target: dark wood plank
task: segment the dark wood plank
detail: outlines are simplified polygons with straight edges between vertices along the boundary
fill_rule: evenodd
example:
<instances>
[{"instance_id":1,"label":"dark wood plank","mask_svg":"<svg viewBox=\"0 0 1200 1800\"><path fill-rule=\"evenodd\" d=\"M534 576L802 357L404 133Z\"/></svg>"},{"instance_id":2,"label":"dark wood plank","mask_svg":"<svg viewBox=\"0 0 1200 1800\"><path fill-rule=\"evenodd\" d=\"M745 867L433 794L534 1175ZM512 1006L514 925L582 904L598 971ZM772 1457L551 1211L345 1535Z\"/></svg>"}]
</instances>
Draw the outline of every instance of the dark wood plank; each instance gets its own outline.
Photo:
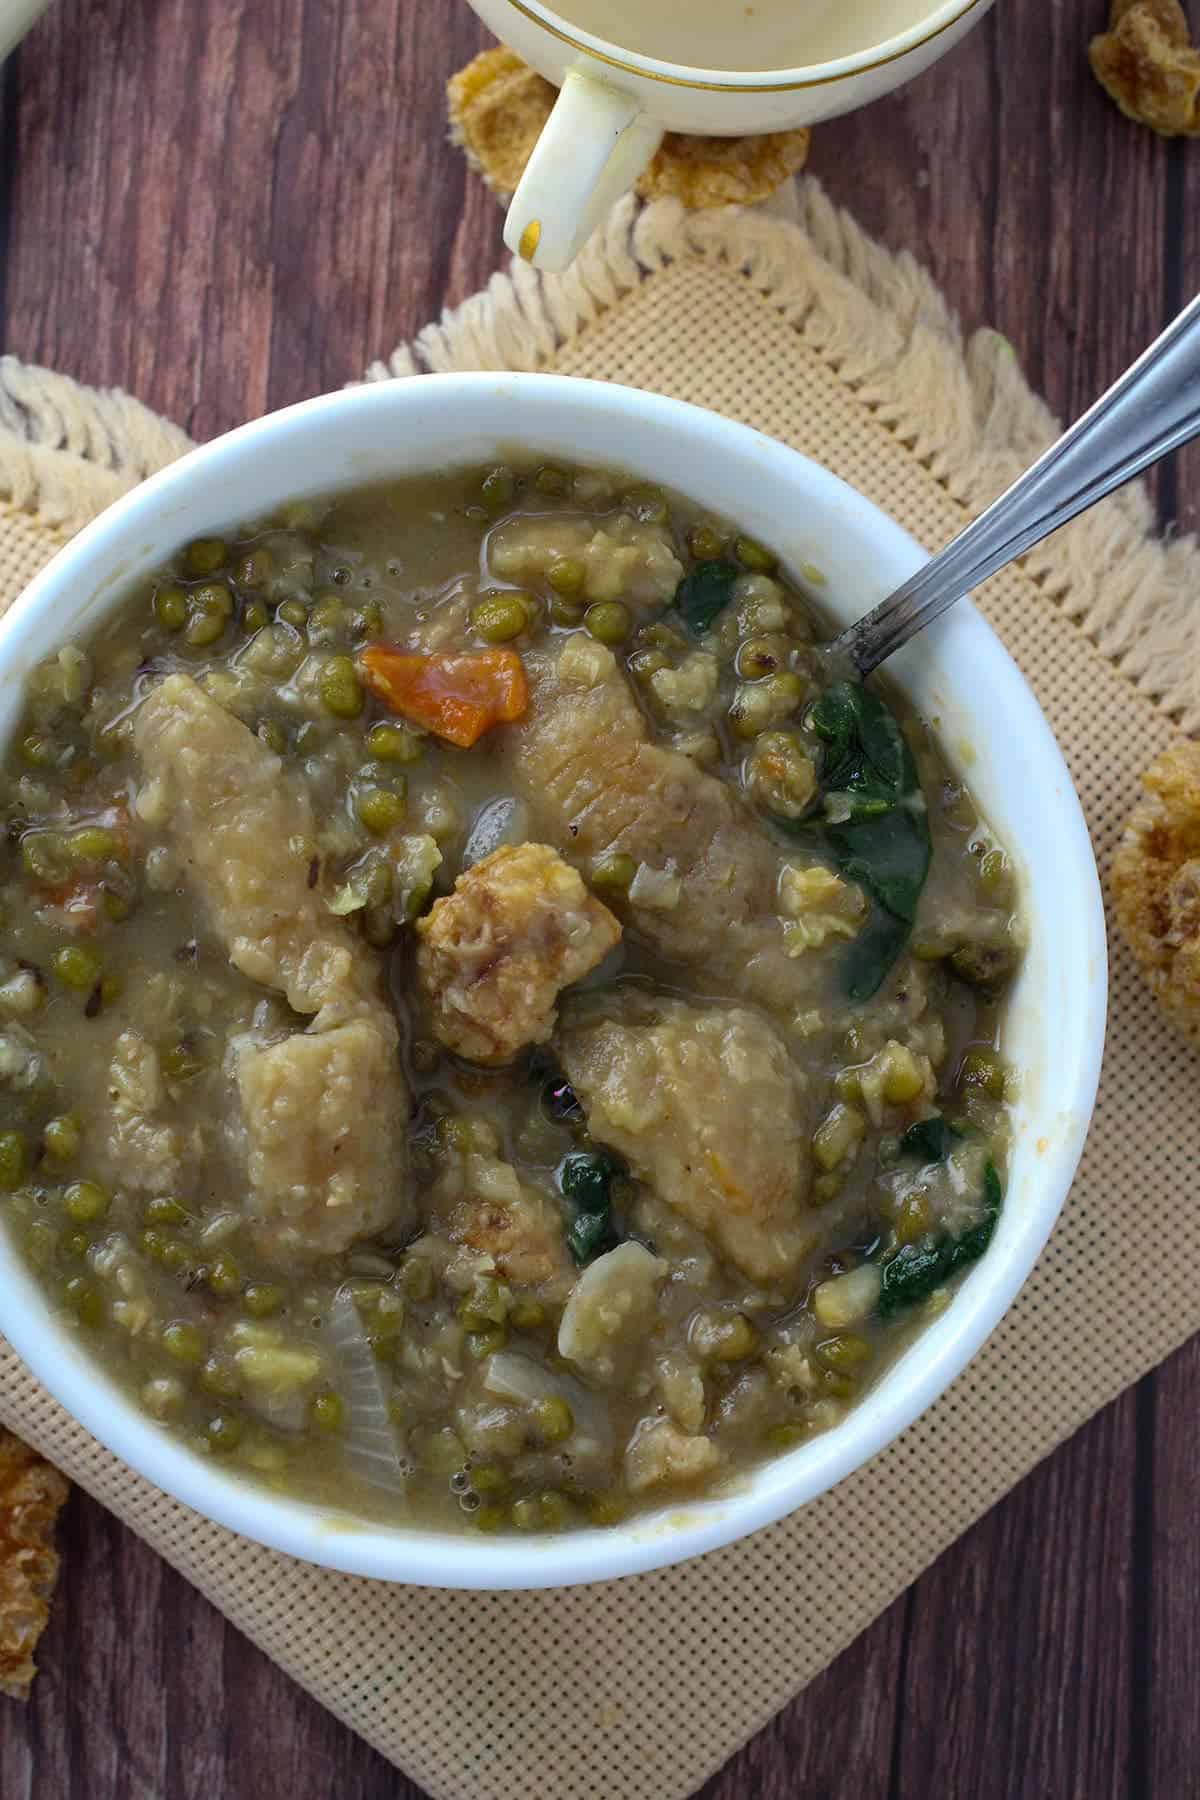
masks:
<instances>
[{"instance_id":1,"label":"dark wood plank","mask_svg":"<svg viewBox=\"0 0 1200 1800\"><path fill-rule=\"evenodd\" d=\"M0 1791L6 1800L207 1800L320 1800L422 1800L422 1793L252 1647L197 1591L98 1505L76 1489L67 1505L60 1533L63 1567L52 1618L39 1650L39 1673L28 1704L0 1700Z\"/></svg>"},{"instance_id":2,"label":"dark wood plank","mask_svg":"<svg viewBox=\"0 0 1200 1800\"><path fill-rule=\"evenodd\" d=\"M844 1796L849 1800L887 1800L897 1719L897 1693L902 1666L908 1598L895 1604L811 1684L797 1702L781 1711L755 1739L701 1790L696 1800L788 1800L794 1796Z\"/></svg>"},{"instance_id":3,"label":"dark wood plank","mask_svg":"<svg viewBox=\"0 0 1200 1800\"><path fill-rule=\"evenodd\" d=\"M373 0L333 7L324 0L238 0L205 6L186 0L120 0L100 10L80 0L60 0L18 51L7 257L5 349L100 385L122 385L204 438L267 409L351 380L442 309L481 285L500 257L500 211L446 140L442 92L446 78L487 40L466 6L435 8Z\"/></svg>"},{"instance_id":4,"label":"dark wood plank","mask_svg":"<svg viewBox=\"0 0 1200 1800\"><path fill-rule=\"evenodd\" d=\"M10 1701L4 1739L5 1794L72 1796L124 1792L133 1800L148 1800L162 1794L164 1709L173 1686L162 1678L166 1589L173 1578L158 1556L131 1536L105 1511L77 1491L71 1495L60 1532L63 1570L50 1626L42 1641L39 1674L25 1715ZM27 1726L24 1735L12 1729L19 1721Z\"/></svg>"},{"instance_id":5,"label":"dark wood plank","mask_svg":"<svg viewBox=\"0 0 1200 1800\"><path fill-rule=\"evenodd\" d=\"M500 212L445 140L441 84L486 38L462 0L108 0L59 0L0 79L0 344L97 384L123 386L205 437L272 406L342 383L482 283L500 259ZM1197 1667L1193 1346L1058 1453L964 1539L704 1790L706 1800L809 1794L824 1800L907 1800L908 1795L1182 1795L1193 1791L1200 1737ZM967 329L996 326L1059 414L1076 414L1200 284L1200 162L1190 145L1166 145L1123 120L1090 80L1083 45L1105 9L1048 8L1034 0L1001 0L983 27L911 88L817 131L811 164L833 195L888 244L910 248L941 283ZM143 1800L421 1800L418 1791L299 1690L101 1508L75 1494L64 1525L65 1573L30 1705L0 1704L0 1793L15 1800ZM1200 524L1200 451L1156 484L1165 517Z\"/></svg>"},{"instance_id":6,"label":"dark wood plank","mask_svg":"<svg viewBox=\"0 0 1200 1800\"><path fill-rule=\"evenodd\" d=\"M1007 1800L1014 1795L1046 1795L1058 1800L1118 1800L1126 1794L1173 1791L1131 1787L1130 1706L1135 1531L1131 1499L1137 1463L1137 1398L1130 1392L1082 1430L943 1556L915 1587L899 1711L895 1795L970 1794L973 1800Z\"/></svg>"},{"instance_id":7,"label":"dark wood plank","mask_svg":"<svg viewBox=\"0 0 1200 1800\"><path fill-rule=\"evenodd\" d=\"M1200 1375L1200 1341L1193 1341L1155 1372L1154 1403L1147 1422L1148 1454L1143 1500L1148 1555L1141 1576L1144 1629L1141 1649L1147 1665L1147 1691L1152 1701L1141 1708L1134 1721L1142 1734L1142 1792L1155 1795L1187 1794L1195 1789L1198 1754L1196 1693L1200 1690L1200 1613L1195 1602L1200 1586L1200 1543L1195 1528L1197 1497L1200 1492L1200 1445L1195 1428L1196 1393Z\"/></svg>"},{"instance_id":8,"label":"dark wood plank","mask_svg":"<svg viewBox=\"0 0 1200 1800\"><path fill-rule=\"evenodd\" d=\"M1177 310L1200 292L1200 220L1197 202L1200 191L1200 174L1195 156L1188 157L1189 142L1177 140L1170 146L1167 177L1168 201L1165 248L1172 305ZM1178 453L1173 462L1174 495L1168 514L1182 531L1194 533L1200 530L1200 444L1194 443ZM1200 18L1192 7L1193 30L1200 36Z\"/></svg>"}]
</instances>

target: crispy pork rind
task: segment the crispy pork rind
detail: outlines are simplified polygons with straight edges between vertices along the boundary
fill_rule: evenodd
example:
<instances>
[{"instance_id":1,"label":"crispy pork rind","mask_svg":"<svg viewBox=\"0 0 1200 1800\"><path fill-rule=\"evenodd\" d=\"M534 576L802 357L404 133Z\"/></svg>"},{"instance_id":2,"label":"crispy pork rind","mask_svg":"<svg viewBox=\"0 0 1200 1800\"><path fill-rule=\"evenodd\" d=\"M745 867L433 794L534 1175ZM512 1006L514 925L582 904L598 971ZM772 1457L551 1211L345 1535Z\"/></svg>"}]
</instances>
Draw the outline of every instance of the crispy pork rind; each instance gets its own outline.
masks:
<instances>
[{"instance_id":1,"label":"crispy pork rind","mask_svg":"<svg viewBox=\"0 0 1200 1800\"><path fill-rule=\"evenodd\" d=\"M33 1653L48 1619L49 1605L59 1570L59 1557L53 1542L57 1515L70 1489L65 1477L19 1439L0 1427L0 1693L16 1699L27 1699L36 1669Z\"/></svg>"},{"instance_id":2,"label":"crispy pork rind","mask_svg":"<svg viewBox=\"0 0 1200 1800\"><path fill-rule=\"evenodd\" d=\"M557 90L508 49L501 46L483 52L450 80L447 87L451 137L494 193L506 201L513 193L557 97ZM643 200L674 197L690 210L762 201L805 165L810 135L804 128L756 136L729 138L668 133L635 187Z\"/></svg>"},{"instance_id":3,"label":"crispy pork rind","mask_svg":"<svg viewBox=\"0 0 1200 1800\"><path fill-rule=\"evenodd\" d=\"M1093 73L1125 115L1165 136L1200 135L1200 52L1191 44L1188 21L1179 0L1113 0L1108 31L1092 40L1088 52Z\"/></svg>"},{"instance_id":4,"label":"crispy pork rind","mask_svg":"<svg viewBox=\"0 0 1200 1800\"><path fill-rule=\"evenodd\" d=\"M1147 795L1133 812L1112 861L1111 888L1120 929L1164 1013L1194 1043L1200 1046L1200 745L1188 742L1167 749L1150 766L1142 778Z\"/></svg>"}]
</instances>

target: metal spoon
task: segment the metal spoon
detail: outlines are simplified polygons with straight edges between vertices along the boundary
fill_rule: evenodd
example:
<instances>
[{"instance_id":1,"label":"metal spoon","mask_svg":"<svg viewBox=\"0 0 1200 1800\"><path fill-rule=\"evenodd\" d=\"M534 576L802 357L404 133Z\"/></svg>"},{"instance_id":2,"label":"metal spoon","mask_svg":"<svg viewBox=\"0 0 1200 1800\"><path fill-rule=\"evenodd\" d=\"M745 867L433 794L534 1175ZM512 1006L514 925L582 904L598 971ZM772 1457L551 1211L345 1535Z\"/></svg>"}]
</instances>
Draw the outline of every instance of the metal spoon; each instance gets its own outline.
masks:
<instances>
[{"instance_id":1,"label":"metal spoon","mask_svg":"<svg viewBox=\"0 0 1200 1800\"><path fill-rule=\"evenodd\" d=\"M829 645L831 659L841 655L863 676L989 576L1156 461L1200 433L1200 300L1197 296L1101 398L1006 491L904 584Z\"/></svg>"}]
</instances>

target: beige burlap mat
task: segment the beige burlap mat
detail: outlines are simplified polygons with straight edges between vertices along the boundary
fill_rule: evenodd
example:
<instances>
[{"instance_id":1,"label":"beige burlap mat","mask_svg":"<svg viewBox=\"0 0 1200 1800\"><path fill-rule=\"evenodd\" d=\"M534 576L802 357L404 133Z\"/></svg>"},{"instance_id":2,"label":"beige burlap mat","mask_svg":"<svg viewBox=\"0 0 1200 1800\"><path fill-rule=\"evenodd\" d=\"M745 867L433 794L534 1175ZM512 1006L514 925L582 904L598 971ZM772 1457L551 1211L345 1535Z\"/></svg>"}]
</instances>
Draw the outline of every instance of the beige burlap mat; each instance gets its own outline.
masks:
<instances>
[{"instance_id":1,"label":"beige burlap mat","mask_svg":"<svg viewBox=\"0 0 1200 1800\"><path fill-rule=\"evenodd\" d=\"M1199 1062L1162 1024L1121 946L1114 943L1110 1035L1100 1100L1082 1168L1060 1226L1010 1315L951 1392L873 1464L789 1520L697 1563L611 1585L551 1593L481 1595L392 1587L303 1567L205 1523L131 1474L66 1417L9 1353L0 1358L0 1415L130 1524L300 1682L435 1795L461 1800L522 1795L670 1800L689 1793L837 1653L978 1516L1085 1419L1200 1326L1200 1212L1193 1203L1200 1156ZM1053 428L1003 340L987 332L962 345L938 295L909 258L885 255L805 183L795 224L755 215L683 215L672 202L621 209L572 273L543 281L524 268L502 277L371 377L453 368L544 368L644 385L728 412L803 449L850 480L932 547L947 538L1034 455ZM1200 728L1193 639L1200 557L1191 542L1155 543L1146 499L1134 490L1106 504L984 590L983 605L1034 686L1070 761L1103 865L1136 792L1139 771L1179 728ZM0 375L0 594L11 595L71 529L185 441L132 404L8 362Z\"/></svg>"}]
</instances>

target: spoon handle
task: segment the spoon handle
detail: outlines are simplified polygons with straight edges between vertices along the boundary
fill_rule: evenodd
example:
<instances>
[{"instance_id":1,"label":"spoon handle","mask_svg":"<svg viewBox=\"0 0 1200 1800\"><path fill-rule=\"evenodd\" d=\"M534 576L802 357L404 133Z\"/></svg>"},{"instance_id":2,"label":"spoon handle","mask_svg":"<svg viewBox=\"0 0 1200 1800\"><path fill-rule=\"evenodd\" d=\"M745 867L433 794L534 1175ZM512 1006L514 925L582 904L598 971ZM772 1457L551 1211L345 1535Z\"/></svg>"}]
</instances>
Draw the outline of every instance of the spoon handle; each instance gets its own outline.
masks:
<instances>
[{"instance_id":1,"label":"spoon handle","mask_svg":"<svg viewBox=\"0 0 1200 1800\"><path fill-rule=\"evenodd\" d=\"M835 640L830 649L847 657L864 676L967 592L1064 523L1200 432L1200 295L1191 302L1112 387L1009 488L911 578Z\"/></svg>"}]
</instances>

